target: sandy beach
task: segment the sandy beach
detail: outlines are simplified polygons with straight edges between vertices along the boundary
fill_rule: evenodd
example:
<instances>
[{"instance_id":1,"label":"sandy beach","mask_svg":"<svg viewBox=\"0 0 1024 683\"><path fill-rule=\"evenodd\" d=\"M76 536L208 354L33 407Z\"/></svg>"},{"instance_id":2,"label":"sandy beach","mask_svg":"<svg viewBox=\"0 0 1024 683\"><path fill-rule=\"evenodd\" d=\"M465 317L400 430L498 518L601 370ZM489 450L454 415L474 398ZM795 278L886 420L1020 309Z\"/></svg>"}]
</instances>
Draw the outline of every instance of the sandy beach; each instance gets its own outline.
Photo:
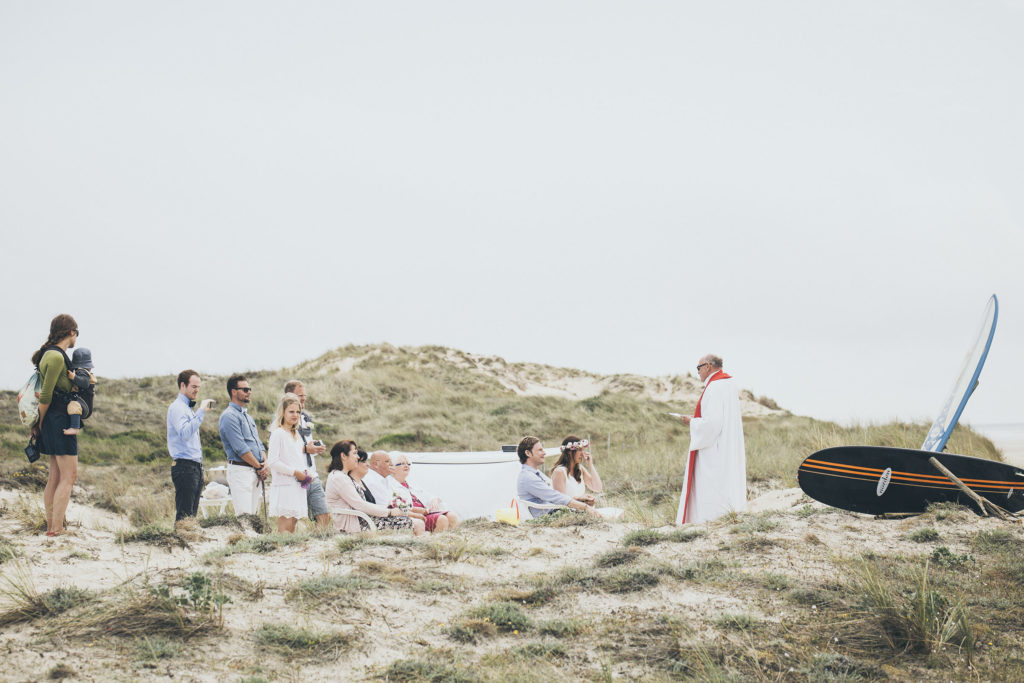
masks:
<instances>
[{"instance_id":1,"label":"sandy beach","mask_svg":"<svg viewBox=\"0 0 1024 683\"><path fill-rule=\"evenodd\" d=\"M179 640L152 634L172 655L145 656L146 633L107 639L75 628L91 607L87 605L75 616L43 618L5 628L5 650L24 654L5 657L5 680L30 680L63 665L74 671L75 680L176 678L212 682L245 675L255 680L361 680L387 677L409 660L428 661L447 655L446 665L490 658L523 647L569 648L563 655L526 664L541 673L588 678L603 670L616 679L635 680L666 673L645 660L643 643L630 640L596 650L583 644L622 627L624 634L682 617L690 634L711 633L726 619L740 619L762 629L788 631L806 623L824 634L824 651L838 651L839 638L849 638L849 624L828 609L828 591L842 591L850 563L861 557L927 556L941 546L955 557L969 555L978 532L1002 533L1005 524L963 512L884 522L819 505L793 489L772 491L750 502L750 512L679 532L669 527L643 530L637 523L599 523L565 527L507 526L479 520L451 534L420 540L402 536L338 537L307 536L294 545L272 544L260 551L223 552L258 535L233 524L201 529L186 546L117 541L118 532L131 528L120 516L75 503L71 507L72 533L56 539L25 533L11 513L0 518L0 534L17 542L19 557L4 567L10 582L12 563L24 568L38 594L68 585L91 592L98 604L111 605L127 590L144 591L160 585L176 586L196 571L208 576L232 598L223 610L223 625L210 636ZM340 650L280 652L256 642L261 629L282 624L342 635L347 645ZM472 620L473 610L509 603L532 624L508 631ZM333 577L356 585L302 600L302 590ZM852 671L903 678L891 665L848 660ZM791 650L758 654L766 671L802 656ZM31 504L24 493L1 491L0 499L7 510ZM567 625L580 632L568 642L544 635ZM908 544L906 539L921 529L933 529L930 542ZM523 672L512 663L506 673Z\"/></svg>"}]
</instances>

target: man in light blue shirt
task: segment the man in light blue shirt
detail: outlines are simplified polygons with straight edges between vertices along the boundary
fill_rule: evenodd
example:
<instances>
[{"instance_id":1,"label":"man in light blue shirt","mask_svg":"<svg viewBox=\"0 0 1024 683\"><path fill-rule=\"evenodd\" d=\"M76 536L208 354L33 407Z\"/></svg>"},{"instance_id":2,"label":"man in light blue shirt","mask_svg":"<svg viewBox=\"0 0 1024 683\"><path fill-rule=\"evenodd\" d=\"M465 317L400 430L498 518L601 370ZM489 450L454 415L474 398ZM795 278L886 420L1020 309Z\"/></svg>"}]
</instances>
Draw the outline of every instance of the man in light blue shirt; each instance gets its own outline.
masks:
<instances>
[{"instance_id":1,"label":"man in light blue shirt","mask_svg":"<svg viewBox=\"0 0 1024 683\"><path fill-rule=\"evenodd\" d=\"M243 375L233 375L228 379L227 388L231 401L219 418L219 433L228 461L227 478L236 515L256 514L264 482L269 473L266 462L266 450L261 441L254 421L246 409L251 399L251 387Z\"/></svg>"},{"instance_id":2,"label":"man in light blue shirt","mask_svg":"<svg viewBox=\"0 0 1024 683\"><path fill-rule=\"evenodd\" d=\"M213 399L205 399L196 412L192 412L201 384L201 379L196 371L189 369L180 372L177 378L179 394L169 407L167 413L167 449L172 458L171 477L175 489L176 523L186 517L196 516L203 485L202 452L199 430L206 412L214 403Z\"/></svg>"},{"instance_id":3,"label":"man in light blue shirt","mask_svg":"<svg viewBox=\"0 0 1024 683\"><path fill-rule=\"evenodd\" d=\"M537 503L563 505L576 510L583 511L599 516L591 506L554 489L549 478L541 472L546 454L542 444L538 438L527 436L520 442L517 451L522 467L517 480L517 498L524 503ZM527 505L527 511L532 518L554 511L549 509L533 508Z\"/></svg>"}]
</instances>

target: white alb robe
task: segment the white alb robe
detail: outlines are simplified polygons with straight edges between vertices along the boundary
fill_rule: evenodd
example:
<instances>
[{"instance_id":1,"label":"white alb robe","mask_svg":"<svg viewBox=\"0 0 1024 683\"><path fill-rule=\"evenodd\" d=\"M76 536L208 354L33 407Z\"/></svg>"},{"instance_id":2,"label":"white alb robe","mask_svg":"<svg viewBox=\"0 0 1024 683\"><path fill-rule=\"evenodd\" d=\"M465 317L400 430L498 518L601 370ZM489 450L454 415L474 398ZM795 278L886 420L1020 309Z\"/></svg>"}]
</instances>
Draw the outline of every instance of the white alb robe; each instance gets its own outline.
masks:
<instances>
[{"instance_id":1,"label":"white alb robe","mask_svg":"<svg viewBox=\"0 0 1024 683\"><path fill-rule=\"evenodd\" d=\"M715 519L730 511L741 512L746 509L746 484L745 451L737 384L735 379L727 378L707 382L700 404L702 417L691 419L689 451L697 451L687 522L701 523ZM675 524L682 524L688 483L685 475Z\"/></svg>"}]
</instances>

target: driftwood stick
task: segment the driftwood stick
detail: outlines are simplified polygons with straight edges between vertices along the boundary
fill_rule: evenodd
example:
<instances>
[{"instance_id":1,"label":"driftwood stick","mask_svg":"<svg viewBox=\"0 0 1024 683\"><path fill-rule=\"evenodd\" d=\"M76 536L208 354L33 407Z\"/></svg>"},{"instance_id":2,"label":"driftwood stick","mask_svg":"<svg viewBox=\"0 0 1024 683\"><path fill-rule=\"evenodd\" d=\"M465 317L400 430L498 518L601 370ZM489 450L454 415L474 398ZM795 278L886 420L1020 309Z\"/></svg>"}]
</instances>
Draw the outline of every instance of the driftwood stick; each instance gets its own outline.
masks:
<instances>
[{"instance_id":1,"label":"driftwood stick","mask_svg":"<svg viewBox=\"0 0 1024 683\"><path fill-rule=\"evenodd\" d=\"M1002 509L998 506L983 498L968 487L947 468L943 465L933 456L929 458L929 462L937 469L953 482L956 486L976 503L982 511L983 516L988 516L988 511L991 510L993 514L1003 520L1008 520L1007 516L1003 514Z\"/></svg>"},{"instance_id":2,"label":"driftwood stick","mask_svg":"<svg viewBox=\"0 0 1024 683\"><path fill-rule=\"evenodd\" d=\"M923 513L917 512L892 512L888 513L882 513L874 516L875 519L903 519L920 515Z\"/></svg>"}]
</instances>

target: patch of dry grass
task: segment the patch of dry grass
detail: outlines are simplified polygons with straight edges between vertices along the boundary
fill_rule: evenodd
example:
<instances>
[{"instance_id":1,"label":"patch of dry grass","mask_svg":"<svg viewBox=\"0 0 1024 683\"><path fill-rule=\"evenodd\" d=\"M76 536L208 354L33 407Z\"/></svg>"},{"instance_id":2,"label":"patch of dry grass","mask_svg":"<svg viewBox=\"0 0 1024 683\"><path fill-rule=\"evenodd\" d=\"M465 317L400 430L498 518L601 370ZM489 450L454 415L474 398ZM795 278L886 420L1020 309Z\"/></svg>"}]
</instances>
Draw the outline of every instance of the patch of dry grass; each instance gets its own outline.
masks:
<instances>
[{"instance_id":1,"label":"patch of dry grass","mask_svg":"<svg viewBox=\"0 0 1024 683\"><path fill-rule=\"evenodd\" d=\"M0 626L58 615L78 606L92 601L94 597L91 592L72 586L61 586L41 593L37 591L28 565L16 561L11 569L0 578Z\"/></svg>"},{"instance_id":2,"label":"patch of dry grass","mask_svg":"<svg viewBox=\"0 0 1024 683\"><path fill-rule=\"evenodd\" d=\"M210 633L223 629L223 606L231 600L222 593L214 581L201 572L195 572L184 579L180 586L172 586L164 584L152 585L145 581L140 585L125 584L107 594L93 608L63 620L53 626L51 630L62 635L89 639L104 638L112 636L136 639L158 637L184 640L202 634Z\"/></svg>"}]
</instances>

